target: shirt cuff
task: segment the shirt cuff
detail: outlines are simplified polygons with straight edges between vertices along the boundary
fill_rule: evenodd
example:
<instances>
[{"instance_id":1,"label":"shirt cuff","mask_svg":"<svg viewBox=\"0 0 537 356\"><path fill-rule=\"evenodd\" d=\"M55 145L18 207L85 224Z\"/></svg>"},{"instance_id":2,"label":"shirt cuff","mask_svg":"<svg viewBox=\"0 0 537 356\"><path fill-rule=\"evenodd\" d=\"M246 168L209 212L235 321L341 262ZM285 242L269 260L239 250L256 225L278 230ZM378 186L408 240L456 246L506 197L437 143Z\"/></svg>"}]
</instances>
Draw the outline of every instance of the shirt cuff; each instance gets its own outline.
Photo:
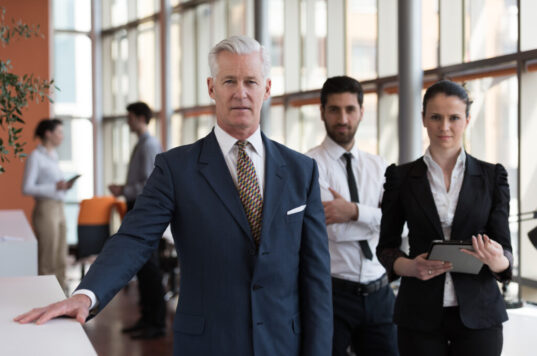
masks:
<instances>
[{"instance_id":1,"label":"shirt cuff","mask_svg":"<svg viewBox=\"0 0 537 356\"><path fill-rule=\"evenodd\" d=\"M368 226L373 231L378 231L380 227L381 212L380 208L372 207L362 204L357 203L358 209L358 217L357 221Z\"/></svg>"},{"instance_id":2,"label":"shirt cuff","mask_svg":"<svg viewBox=\"0 0 537 356\"><path fill-rule=\"evenodd\" d=\"M72 296L80 294L85 295L90 298L91 302L89 309L90 310L94 309L97 306L98 302L96 296L91 290L85 289L79 289L81 290L77 290L72 293Z\"/></svg>"}]
</instances>

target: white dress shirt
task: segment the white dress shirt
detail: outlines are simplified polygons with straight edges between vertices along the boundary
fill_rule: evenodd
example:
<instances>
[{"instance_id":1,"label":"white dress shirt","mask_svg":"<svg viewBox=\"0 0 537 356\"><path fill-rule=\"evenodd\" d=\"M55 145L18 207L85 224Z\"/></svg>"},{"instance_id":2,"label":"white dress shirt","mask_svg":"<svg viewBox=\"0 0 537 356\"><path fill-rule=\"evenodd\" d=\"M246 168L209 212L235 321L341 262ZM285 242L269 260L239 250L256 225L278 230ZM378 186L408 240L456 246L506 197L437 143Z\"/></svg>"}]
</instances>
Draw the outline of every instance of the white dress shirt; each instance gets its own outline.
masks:
<instances>
[{"instance_id":1,"label":"white dress shirt","mask_svg":"<svg viewBox=\"0 0 537 356\"><path fill-rule=\"evenodd\" d=\"M351 162L358 189L359 203L357 203L359 215L357 221L351 221L344 223L331 224L327 226L331 264L331 274L335 277L361 283L367 283L379 278L385 273L385 269L379 262L375 254L375 250L379 239L381 212L380 205L383 193L384 174L387 164L381 157L360 151L355 144L349 152L353 155ZM350 194L347 177L346 161L343 155L347 151L327 136L322 144L310 150L307 155L315 159L319 169L319 181L321 189L321 200L326 201L335 199L328 188L332 188L350 202ZM358 242L366 239L373 253L373 259L369 260L365 258Z\"/></svg>"},{"instance_id":2,"label":"white dress shirt","mask_svg":"<svg viewBox=\"0 0 537 356\"><path fill-rule=\"evenodd\" d=\"M214 130L217 141L222 152L226 163L236 187L238 186L237 173L238 146L235 144L238 140L230 135L216 124ZM262 140L260 128L257 129L246 141L250 144L246 146L245 151L254 164L262 198L264 192L265 150ZM88 296L91 300L90 310L94 308L98 302L95 295L92 291L85 289L81 289L74 292L72 295L81 294Z\"/></svg>"},{"instance_id":3,"label":"white dress shirt","mask_svg":"<svg viewBox=\"0 0 537 356\"><path fill-rule=\"evenodd\" d=\"M261 135L260 127L258 127L256 131L246 140L249 144L245 149L246 153L252 161L254 165L257 177L261 195L262 197L264 196L265 164L265 151ZM216 138L236 187L238 187L237 171L238 147L236 143L238 140L230 135L216 124L214 130Z\"/></svg>"},{"instance_id":4,"label":"white dress shirt","mask_svg":"<svg viewBox=\"0 0 537 356\"><path fill-rule=\"evenodd\" d=\"M452 224L463 181L466 159L466 154L462 148L452 171L449 192L446 188L443 171L439 165L433 160L429 147L424 154L424 161L427 166L427 177L429 182L436 207L439 216L444 237L447 241L451 239L451 234ZM453 283L451 274L447 271L445 281L443 303L443 307L457 306L458 304Z\"/></svg>"},{"instance_id":5,"label":"white dress shirt","mask_svg":"<svg viewBox=\"0 0 537 356\"><path fill-rule=\"evenodd\" d=\"M57 190L56 183L64 179L63 174L60 169L58 156L55 150L48 151L44 146L38 145L36 149L29 155L26 161L22 187L23 194L32 196L37 199L42 198L47 198L62 201L65 195L65 190Z\"/></svg>"}]
</instances>

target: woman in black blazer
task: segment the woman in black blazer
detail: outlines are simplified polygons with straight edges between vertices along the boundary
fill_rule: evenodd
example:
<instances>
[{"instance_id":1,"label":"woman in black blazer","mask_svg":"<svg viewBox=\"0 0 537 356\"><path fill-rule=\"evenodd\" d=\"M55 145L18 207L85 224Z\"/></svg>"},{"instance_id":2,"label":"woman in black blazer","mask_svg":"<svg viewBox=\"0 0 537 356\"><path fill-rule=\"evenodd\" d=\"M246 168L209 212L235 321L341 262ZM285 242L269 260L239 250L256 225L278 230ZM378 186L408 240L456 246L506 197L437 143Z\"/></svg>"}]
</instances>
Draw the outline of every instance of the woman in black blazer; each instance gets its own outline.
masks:
<instances>
[{"instance_id":1,"label":"woman in black blazer","mask_svg":"<svg viewBox=\"0 0 537 356\"><path fill-rule=\"evenodd\" d=\"M391 280L402 277L395 307L394 319L398 327L399 350L402 356L409 355L500 355L503 343L502 324L507 318L505 306L496 281L510 279L512 272L512 257L508 219L510 198L506 170L499 164L495 165L478 160L464 151L462 142L464 131L470 120L469 109L471 102L464 88L450 81L439 81L427 90L424 97L422 119L430 140L430 145L424 156L413 162L398 166L392 165L386 171L385 193L383 199L380 239L376 254L386 268ZM447 262L426 260L431 240L471 240L475 252L466 251L485 263L479 274L449 273L452 266ZM402 229L406 221L408 226L410 249L408 255L400 250Z\"/></svg>"}]
</instances>

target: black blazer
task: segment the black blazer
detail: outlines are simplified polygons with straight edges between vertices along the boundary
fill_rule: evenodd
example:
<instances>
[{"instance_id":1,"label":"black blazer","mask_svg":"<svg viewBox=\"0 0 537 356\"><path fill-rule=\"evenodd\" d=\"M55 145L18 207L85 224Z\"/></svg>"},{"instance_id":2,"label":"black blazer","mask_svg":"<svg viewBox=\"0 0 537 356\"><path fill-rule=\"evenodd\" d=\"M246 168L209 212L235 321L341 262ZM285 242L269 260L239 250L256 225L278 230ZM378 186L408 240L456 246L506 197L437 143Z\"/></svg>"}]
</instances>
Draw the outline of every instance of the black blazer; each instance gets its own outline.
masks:
<instances>
[{"instance_id":1,"label":"black blazer","mask_svg":"<svg viewBox=\"0 0 537 356\"><path fill-rule=\"evenodd\" d=\"M495 274L485 265L477 275L458 273L451 273L460 310L460 316L464 325L472 329L491 327L507 320L505 305L496 281L510 278L512 273L512 252L508 221L510 197L506 171L501 164L494 165L479 160L467 154L465 172L452 226L451 239L456 240L469 240L473 234L484 233L501 244L510 263L509 269L499 274ZM407 257L411 258L428 251L432 240L444 239L440 221L427 176L427 167L422 158L400 166L391 165L386 172L385 191L382 202L382 214L380 240L377 249L377 256L386 268L391 279L398 278L393 271L393 263L399 256L407 256L400 249L402 228L406 221L408 225L410 250ZM430 330L439 327L442 320L445 273L426 282L409 276L402 278L395 306L394 321L399 325L418 330Z\"/></svg>"}]
</instances>

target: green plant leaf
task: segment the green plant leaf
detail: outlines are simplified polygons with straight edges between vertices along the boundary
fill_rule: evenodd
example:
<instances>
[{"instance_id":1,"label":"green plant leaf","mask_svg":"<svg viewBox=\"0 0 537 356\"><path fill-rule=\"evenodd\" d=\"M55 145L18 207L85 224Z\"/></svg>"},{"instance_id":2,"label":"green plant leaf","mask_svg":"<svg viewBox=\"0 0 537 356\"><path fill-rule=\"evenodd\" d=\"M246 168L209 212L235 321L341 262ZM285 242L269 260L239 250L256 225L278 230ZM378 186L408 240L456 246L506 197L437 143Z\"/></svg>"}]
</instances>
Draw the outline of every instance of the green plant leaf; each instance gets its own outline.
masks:
<instances>
[{"instance_id":1,"label":"green plant leaf","mask_svg":"<svg viewBox=\"0 0 537 356\"><path fill-rule=\"evenodd\" d=\"M37 103L47 101L51 102L50 97L51 90L58 89L54 84L54 80L43 80L38 77L36 78L33 73L26 73L19 75L12 72L12 63L10 59L0 59L0 127L4 128L0 132L0 162L9 162L8 156L10 152L7 147L13 147L13 152L10 154L19 159L26 157L24 150L26 143L21 141L21 134L25 123L23 116L22 109L27 106L33 101ZM10 25L6 24L5 17L6 10L0 6L0 47L7 45L13 40L17 38L44 37L40 32L40 25L29 25L24 23L20 20L16 21L13 18ZM0 165L0 174L5 173L5 168ZM7 130L7 140L4 138Z\"/></svg>"}]
</instances>

